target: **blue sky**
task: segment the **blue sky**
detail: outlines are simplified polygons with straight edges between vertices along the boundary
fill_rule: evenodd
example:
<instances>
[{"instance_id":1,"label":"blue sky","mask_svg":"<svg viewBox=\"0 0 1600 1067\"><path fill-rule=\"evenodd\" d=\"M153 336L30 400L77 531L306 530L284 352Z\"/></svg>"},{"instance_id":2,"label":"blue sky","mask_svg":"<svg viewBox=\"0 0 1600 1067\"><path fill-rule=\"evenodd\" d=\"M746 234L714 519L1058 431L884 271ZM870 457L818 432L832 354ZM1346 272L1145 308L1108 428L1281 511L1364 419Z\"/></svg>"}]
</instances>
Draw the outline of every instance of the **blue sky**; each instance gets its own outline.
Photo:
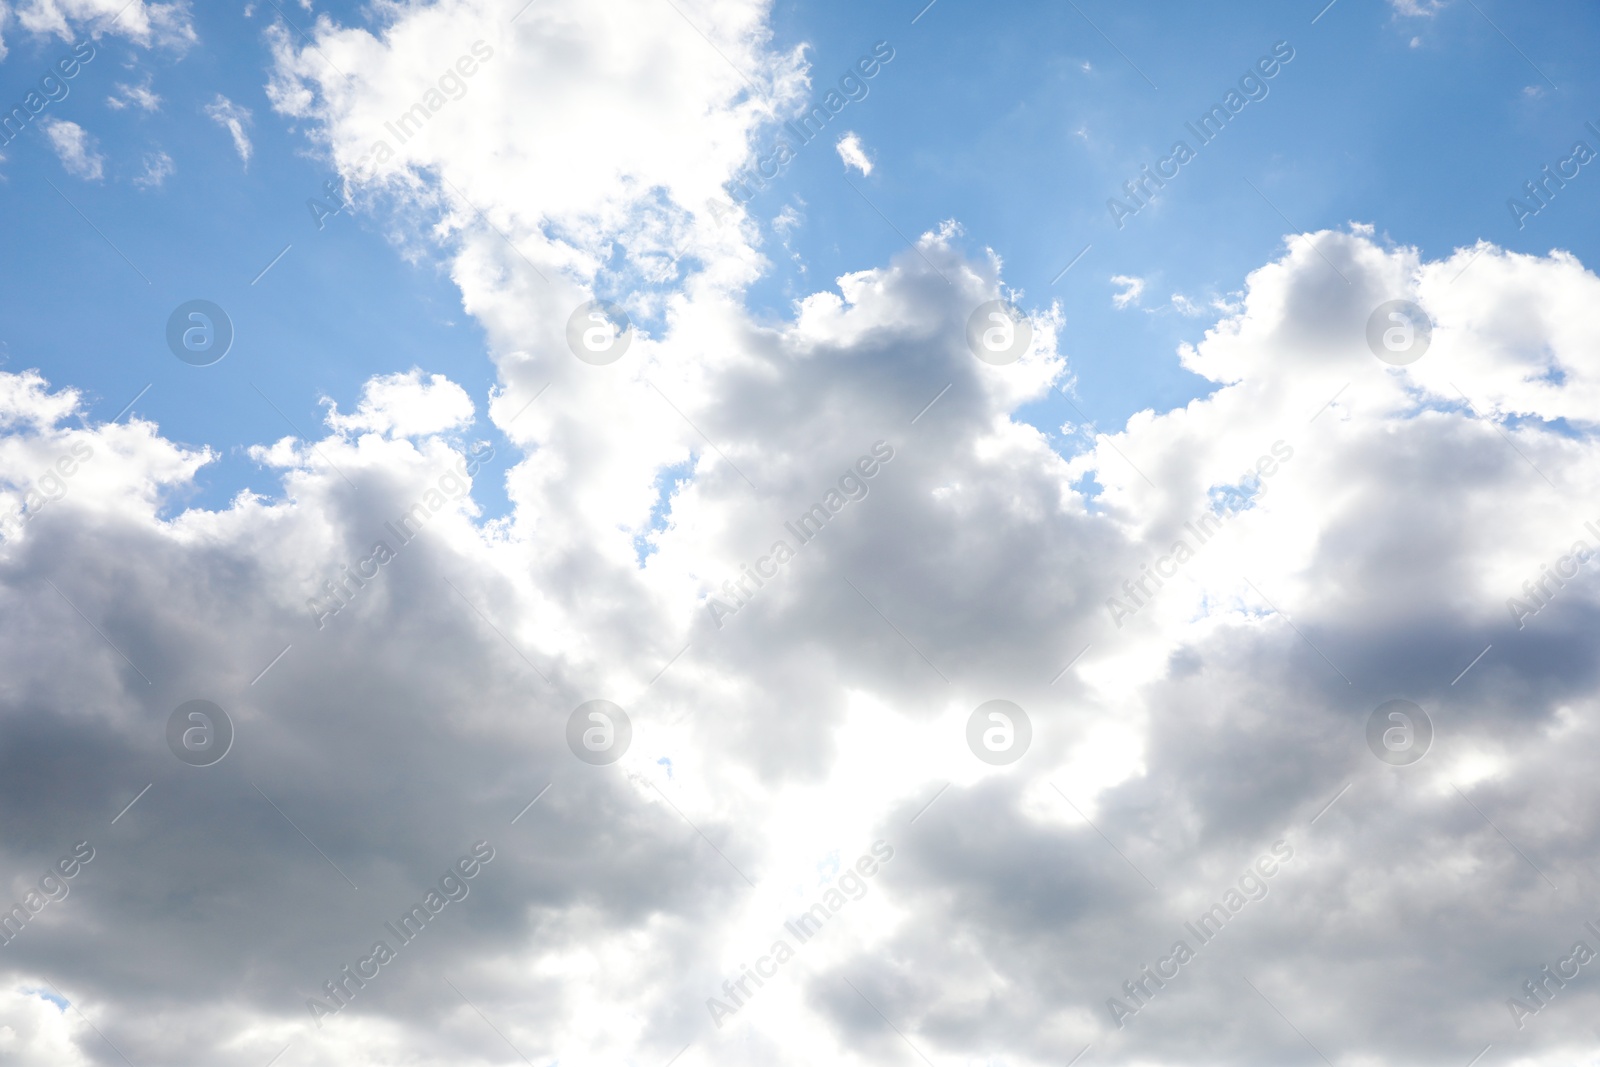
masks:
<instances>
[{"instance_id":1,"label":"blue sky","mask_svg":"<svg viewBox=\"0 0 1600 1067\"><path fill-rule=\"evenodd\" d=\"M773 14L774 48L806 44L816 97L882 40L896 56L751 207L768 224L787 204L805 219L786 239L767 228L770 275L752 289L753 308L786 317L790 301L897 254L914 235L954 218L970 251L993 247L1027 307L1062 303L1080 408L1104 430L1144 407L1168 408L1205 392L1205 383L1177 366L1176 346L1199 339L1222 299L1275 250L1286 232L1363 222L1434 257L1482 238L1527 253L1562 247L1590 259L1600 201L1587 170L1520 231L1504 203L1600 118L1590 41L1600 13L1579 3L1559 6L1560 16L1512 5L1458 3L1426 16L1407 16L1376 0L1340 0L1318 18L1312 5L1239 5L1158 14L1117 3L977 5L941 0L925 10L904 4L868 12L847 3L779 3ZM205 503L219 504L244 484L271 491L240 449L317 423L323 394L349 409L368 375L408 364L451 375L481 401L492 380L477 331L438 260L398 255L382 215L343 213L318 229L306 203L332 174L305 133L274 111L263 90L270 56L262 35L273 9L206 4L194 13L201 46L175 53L109 38L49 114L84 126L108 162L101 182L68 175L36 126L5 151L3 222L21 254L0 265L0 317L8 365L49 367L52 379L91 391L104 418L150 383L137 408L178 440L215 447L223 459L203 476ZM1295 54L1218 139L1201 149L1151 207L1115 226L1105 202L1136 177L1280 40ZM161 338L167 312L194 296L218 301L234 319L238 338L228 358L202 372L170 360ZM0 69L3 97L17 100L65 45L23 36ZM249 165L204 110L219 94L251 111ZM846 127L859 135L876 165L871 175L844 174L831 144ZM163 99L157 112L106 105L116 84L146 84ZM1021 415L1049 432L1081 418L1059 399L1033 405ZM135 186L144 155L161 150L176 168L158 189ZM1112 308L1112 274L1145 280L1139 304ZM1172 308L1173 292L1203 306L1193 318ZM360 20L358 4L329 4L334 18ZM479 492L496 512L504 498L487 482ZM250 281L287 245L291 250L255 285ZM303 30L312 20L296 5L284 11Z\"/></svg>"},{"instance_id":2,"label":"blue sky","mask_svg":"<svg viewBox=\"0 0 1600 1067\"><path fill-rule=\"evenodd\" d=\"M384 221L348 212L316 222L306 200L325 197L323 183L333 177L304 135L274 112L263 90L270 57L262 36L268 5L247 19L239 6L206 5L193 12L201 46L176 54L108 38L74 81L70 95L44 114L77 122L97 138L106 162L104 181L86 181L66 173L37 126L5 149L5 225L17 246L37 253L5 260L3 291L6 355L11 369L40 366L57 385L74 385L93 396L96 416L110 418L149 383L136 409L180 442L213 447L222 457L202 478L205 490L194 502L221 506L243 485L271 494L276 487L241 450L293 432L284 415L306 436L318 431L324 394L349 410L367 377L412 365L448 373L481 400L493 379L481 340L439 261L407 262L386 239ZM172 358L163 331L174 307L195 297L218 302L233 319L237 336L228 357L210 367L192 368ZM0 69L7 99L18 99L65 46L21 37ZM228 132L203 112L219 94L252 112L250 160L242 161ZM163 99L157 112L106 104L116 85L145 82ZM176 168L158 189L135 186L146 152L166 151ZM251 283L287 245L291 250L258 281ZM483 481L492 501L498 482ZM304 11L290 14L309 28Z\"/></svg>"},{"instance_id":3,"label":"blue sky","mask_svg":"<svg viewBox=\"0 0 1600 1067\"><path fill-rule=\"evenodd\" d=\"M1147 278L1146 304L1160 306L1176 291L1202 303L1242 287L1244 275L1271 255L1286 233L1362 222L1433 257L1481 239L1538 254L1560 246L1592 260L1600 183L1584 172L1549 209L1519 232L1504 202L1585 133L1583 122L1600 118L1591 43L1600 12L1579 3L1548 9L1459 3L1426 17L1404 17L1377 0L1340 0L1312 25L1320 5L1242 4L1154 12L1133 4L963 4L940 0L915 23L879 11L869 23L848 13L849 5L779 5L777 26L816 45L815 72L841 70L873 40L891 39L898 53L866 98L843 115L880 160L872 177L851 176L902 231L911 236L947 217L959 219L973 248L994 247L1029 305L1060 299L1068 317L1065 337L1087 413L1113 428L1136 409L1179 405L1203 385L1176 366L1176 345L1199 338L1209 318L1117 312L1110 307L1110 274ZM807 202L812 222L796 239L811 267L811 283L880 259L904 244L852 191L839 189L837 160L807 152L785 187ZM1270 83L1270 95L1251 105L1171 183L1155 209L1114 226L1104 202L1157 157L1279 40L1290 41L1296 56ZM1036 413L1042 426L1074 419L1059 404ZM1059 282L1050 282L1086 244L1094 248ZM1552 90L1518 48L1556 83Z\"/></svg>"}]
</instances>

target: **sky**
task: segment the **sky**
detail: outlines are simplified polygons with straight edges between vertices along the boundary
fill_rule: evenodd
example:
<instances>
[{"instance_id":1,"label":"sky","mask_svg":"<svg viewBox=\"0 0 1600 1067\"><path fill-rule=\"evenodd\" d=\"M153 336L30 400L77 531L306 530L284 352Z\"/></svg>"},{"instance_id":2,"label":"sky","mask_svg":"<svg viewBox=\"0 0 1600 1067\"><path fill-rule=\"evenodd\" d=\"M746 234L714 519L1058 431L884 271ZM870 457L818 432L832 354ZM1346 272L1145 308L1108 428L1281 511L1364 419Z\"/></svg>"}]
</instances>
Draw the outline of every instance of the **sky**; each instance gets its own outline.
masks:
<instances>
[{"instance_id":1,"label":"sky","mask_svg":"<svg viewBox=\"0 0 1600 1067\"><path fill-rule=\"evenodd\" d=\"M806 1064L1539 1067L1597 1062L1600 872L1595 869L1600 428L1598 189L1600 11L1573 2L1527 8L1491 0L1343 0L1156 10L1112 1L850 4L788 0L385 0L377 3L0 0L0 612L0 1059L23 1067L163 1064L231 1067Z\"/></svg>"}]
</instances>

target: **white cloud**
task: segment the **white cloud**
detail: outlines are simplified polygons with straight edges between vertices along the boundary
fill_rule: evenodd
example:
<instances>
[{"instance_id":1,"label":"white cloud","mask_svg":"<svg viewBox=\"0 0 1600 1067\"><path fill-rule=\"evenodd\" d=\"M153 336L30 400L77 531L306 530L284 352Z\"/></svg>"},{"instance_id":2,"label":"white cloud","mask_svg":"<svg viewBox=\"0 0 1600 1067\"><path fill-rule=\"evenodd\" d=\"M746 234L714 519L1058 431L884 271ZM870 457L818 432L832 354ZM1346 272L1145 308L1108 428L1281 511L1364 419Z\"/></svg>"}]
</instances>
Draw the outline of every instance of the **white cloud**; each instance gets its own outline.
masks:
<instances>
[{"instance_id":1,"label":"white cloud","mask_svg":"<svg viewBox=\"0 0 1600 1067\"><path fill-rule=\"evenodd\" d=\"M626 255L615 284L660 308L664 266L686 247L695 250L677 268L701 262L719 286L753 278L760 261L741 225L722 225L728 197L722 186L804 92L800 52L774 53L767 47L766 4L751 0L682 8L639 0L601 7L570 0L535 6L509 24L501 2L449 0L410 11L379 37L362 28L323 25L313 52L279 26L272 30L279 62L269 95L285 114L314 120L342 175L359 187L377 187L447 207L446 226L470 236L471 252L459 269L522 272L532 298L564 321L582 292L618 248ZM516 244L512 251L467 204L485 206L492 224ZM573 61L574 42L582 40L582 62ZM556 280L546 286L528 264ZM553 150L564 165L548 166Z\"/></svg>"},{"instance_id":2,"label":"white cloud","mask_svg":"<svg viewBox=\"0 0 1600 1067\"><path fill-rule=\"evenodd\" d=\"M206 115L229 132L233 140L235 148L243 162L248 165L253 149L247 131L253 117L250 110L234 103L219 93L215 100L204 108Z\"/></svg>"},{"instance_id":3,"label":"white cloud","mask_svg":"<svg viewBox=\"0 0 1600 1067\"><path fill-rule=\"evenodd\" d=\"M159 188L171 174L175 172L175 163L165 151L157 150L145 154L143 161L143 172L134 179L134 184L141 188Z\"/></svg>"},{"instance_id":4,"label":"white cloud","mask_svg":"<svg viewBox=\"0 0 1600 1067\"><path fill-rule=\"evenodd\" d=\"M805 205L805 201L797 196L794 202L785 205L770 221L770 225L788 256L802 277L808 273L808 268L802 256L793 244L793 235L804 225L805 217L802 211Z\"/></svg>"},{"instance_id":5,"label":"white cloud","mask_svg":"<svg viewBox=\"0 0 1600 1067\"><path fill-rule=\"evenodd\" d=\"M1137 306L1147 283L1143 278L1125 275L1114 275L1109 279L1114 286L1121 287L1119 292L1113 294L1112 303L1117 309L1124 309L1130 306Z\"/></svg>"},{"instance_id":6,"label":"white cloud","mask_svg":"<svg viewBox=\"0 0 1600 1067\"><path fill-rule=\"evenodd\" d=\"M17 22L30 33L71 40L91 26L95 35L112 34L125 36L142 45L183 49L197 41L190 15L190 5L184 2L152 3L147 0L22 0L14 6L13 14Z\"/></svg>"},{"instance_id":7,"label":"white cloud","mask_svg":"<svg viewBox=\"0 0 1600 1067\"><path fill-rule=\"evenodd\" d=\"M772 219L770 224L775 233L779 234L786 241L792 234L804 221L803 217L794 204L786 204L779 213Z\"/></svg>"},{"instance_id":8,"label":"white cloud","mask_svg":"<svg viewBox=\"0 0 1600 1067\"><path fill-rule=\"evenodd\" d=\"M1301 242L1251 276L1240 307L1183 358L1218 388L1184 408L1145 414L1070 461L1010 415L1065 375L1048 314L1035 355L1004 369L977 362L961 340L967 310L1000 291L993 261L966 261L938 235L913 252L802 300L793 321L757 325L719 299L685 299L668 330L608 369L549 352L514 361L489 411L521 445L475 475L506 479L514 514L479 529L451 471L473 407L457 385L420 372L377 379L324 436L259 454L284 470L283 497L159 517L204 463L144 422L74 429L74 399L4 374L0 415L22 428L0 440L13 503L76 443L93 454L1 552L0 596L39 622L0 656L14 706L94 709L32 717L7 757L87 791L7 800L67 827L99 825L152 779L152 792L99 841L108 863L7 950L47 945L65 988L94 1001L97 1025L137 1062L209 1063L224 1045L262 1063L291 1041L302 1064L377 1063L404 1046L421 1065L467 1062L488 1046L437 967L534 1062L668 1058L694 1040L698 1064L868 1062L891 1042L834 989L847 977L935 1062L989 1054L1040 1066L1085 1043L1156 1062L1200 1031L1211 1048L1246 1059L1263 1039L1223 1023L1237 991L1188 968L1119 1031L1103 1005L1277 838L1295 847L1265 902L1229 922L1227 952L1319 1046L1417 1059L1452 1035L1477 1049L1510 1024L1481 1009L1512 994L1530 944L1570 945L1564 917L1512 906L1543 884L1449 789L1454 780L1561 885L1582 879L1597 785L1583 769L1600 740L1581 715L1599 686L1581 658L1557 664L1540 650L1589 631L1600 590L1571 581L1518 637L1503 602L1582 531L1586 496L1553 494L1527 463L1574 488L1600 467L1593 443L1509 414L1600 423L1587 357L1600 281L1570 260L1482 249L1433 263L1353 234L1312 235L1350 285ZM302 1002L385 932L366 899L410 901L476 836L489 836L498 856L430 930L428 968L403 955L319 1031ZM896 849L866 892L719 1031L703 1009L869 841ZM852 502L718 630L700 600L761 554L877 438L895 450ZM237 775L178 776L155 728L180 698L223 699L240 727L233 760L362 888L360 897ZM1265 455L1264 489L1118 629L1104 606ZM1397 691L1440 711L1438 750L1401 780L1365 751L1365 713ZM976 763L960 738L967 713L998 690L1038 713L1029 757L1006 773ZM608 776L573 759L560 729L571 709L601 693L634 714L635 750ZM1437 323L1427 357L1397 372L1365 348L1370 310L1394 297L1419 301ZM1551 1066L1584 1039L1589 994L1574 986L1570 1013L1541 1017L1522 1058ZM138 954L189 980L128 993L100 975L106 950ZM433 516L361 585L346 577L418 502ZM635 556L660 469L686 463L645 566ZM224 980L212 949L220 930L247 931L252 981ZM157 697L60 596L25 575L47 577L165 692ZM1053 780L1161 891L1151 891L1048 786ZM480 292L491 339L532 320ZM334 603L323 581L344 582L346 603L318 629L307 602ZM6 867L27 872L54 854L11 843ZM1014 991L991 1011L960 1012L996 983ZM1495 648L1456 689L1449 682L1492 636ZM1418 1012L1392 1022L1381 1006L1402 992ZM1419 879L1463 870L1418 904ZM1452 485L1448 516L1417 485ZM1410 977L1423 958L1447 965L1431 984ZM163 910L175 886L206 906ZM1086 473L1101 487L1093 506L1072 487ZM508 820L548 783L552 790L513 828ZM711 341L743 337L737 361ZM1339 411L1307 421L1337 391ZM1573 802L1552 817L1551 789Z\"/></svg>"},{"instance_id":9,"label":"white cloud","mask_svg":"<svg viewBox=\"0 0 1600 1067\"><path fill-rule=\"evenodd\" d=\"M115 86L115 93L107 97L107 105L117 111L133 106L145 111L152 112L159 110L162 102L161 97L151 90L151 80L147 77L141 85L132 85L118 82Z\"/></svg>"},{"instance_id":10,"label":"white cloud","mask_svg":"<svg viewBox=\"0 0 1600 1067\"><path fill-rule=\"evenodd\" d=\"M41 120L41 126L64 168L68 173L85 180L95 181L102 180L104 173L104 159L96 149L96 140L75 122L50 117Z\"/></svg>"},{"instance_id":11,"label":"white cloud","mask_svg":"<svg viewBox=\"0 0 1600 1067\"><path fill-rule=\"evenodd\" d=\"M16 1067L88 1067L92 1062L77 1045L87 1031L65 1006L59 1006L50 999L51 995L40 986L0 993L0 1059Z\"/></svg>"},{"instance_id":12,"label":"white cloud","mask_svg":"<svg viewBox=\"0 0 1600 1067\"><path fill-rule=\"evenodd\" d=\"M357 410L349 415L340 415L333 400L328 401L328 425L343 434L369 432L400 437L422 437L465 428L474 420L474 404L461 387L437 374L425 377L419 369L408 372L384 375L366 382Z\"/></svg>"},{"instance_id":13,"label":"white cloud","mask_svg":"<svg viewBox=\"0 0 1600 1067\"><path fill-rule=\"evenodd\" d=\"M1229 926L1230 948L1320 1045L1334 1027L1349 1054L1416 1053L1461 1028L1478 1045L1493 1038L1479 1009L1517 964L1495 945L1569 937L1542 914L1507 912L1535 875L1449 801L1454 774L1563 882L1580 877L1590 831L1549 817L1553 746L1600 749L1600 735L1557 714L1596 683L1511 644L1460 694L1448 683L1505 620L1504 597L1582 527L1582 501L1554 495L1483 418L1530 411L1592 425L1600 416L1584 364L1599 281L1569 260L1483 251L1471 274L1451 282L1473 249L1438 264L1353 234L1312 235L1350 285L1300 242L1251 276L1241 307L1183 357L1218 389L1190 406L1144 416L1071 461L1008 416L1065 374L1046 315L1036 356L1005 369L977 363L961 340L966 311L1000 289L993 263L964 261L943 236L919 244L956 293L914 252L802 300L793 321L757 327L720 300L685 299L668 331L609 369L550 352L515 361L490 411L522 446L477 477L506 477L515 513L480 530L444 482L472 407L456 385L420 372L376 380L321 440L273 450L285 498L156 518L198 462L143 423L78 431L53 425L62 403L21 381L11 393L39 431L7 439L9 470L38 471L77 440L96 456L10 547L12 572L50 575L132 660L183 692L227 693L263 788L369 893L404 901L465 844L464 829L508 820L547 782L553 789L513 831L429 951L525 1055L578 1062L699 1042L699 1063L800 1063L878 1055L882 1038L833 989L845 974L936 1061L1003 1045L1017 1063L1057 1062L1059 1047L1099 1042L1153 1060L1201 1026L1210 1045L1243 1056L1261 1037L1205 1023L1238 998L1190 972L1118 1031L1102 1004L1277 837L1297 850L1264 906ZM152 920L147 896L194 884L253 918L261 994L215 1003L205 1031L192 1027L196 993L146 990L137 1004L96 988L107 1036L151 1061L204 1062L219 1035L268 1057L293 1039L304 1063L373 1062L408 1044L421 1064L461 1062L477 1042L438 984L403 958L322 1032L296 1010L383 930L287 826L233 842L237 822L278 818L241 780L210 777L211 805L148 807L127 829L210 843L163 852L159 875L62 902L82 918L51 937L125 936L173 973L208 975L212 919ZM878 836L897 850L862 900L720 1031L702 1005L776 936L831 868ZM718 630L700 600L759 554L878 437L895 451L852 503ZM7 684L49 706L114 709L132 674L118 655L84 627L70 654L45 641L12 652ZM1364 750L1364 713L1395 690L1459 703L1439 752L1404 791ZM1103 605L1264 455L1275 463L1262 492L1119 629ZM1071 700L1071 722L1039 717L1034 752L1009 775L986 771L959 740L966 713L998 688L1033 709ZM595 776L567 753L559 724L596 692L634 709L637 749L617 776ZM1416 299L1438 323L1428 357L1398 373L1366 351L1365 320L1378 302ZM317 630L307 606L433 489L428 525ZM1526 423L1502 428L1538 467L1575 486L1600 462L1590 443ZM114 710L105 768L171 759ZM660 469L687 462L647 565L635 560ZM1600 593L1573 586L1535 622L1552 636L1584 629ZM43 768L86 758L65 721L15 755ZM1284 974L1300 969L1345 982L1347 1007L1325 1018ZM1583 1033L1580 1012L1540 1020L1536 1061L1554 1063ZM1162 891L1153 895L1046 786L1054 780ZM492 339L526 329L527 312L479 293ZM1414 488L1453 478L1466 513L1444 519ZM1419 909L1415 881L1455 861L1477 873L1448 883ZM107 773L82 814L116 809L136 790ZM67 633L76 615L52 598L31 600L48 633ZM139 572L93 565L118 542L143 543ZM1444 955L1452 978L1418 987L1405 962ZM274 892L285 872L318 888L319 912ZM1016 991L996 1012L958 1013L994 981ZM1397 1030L1378 1008L1402 989L1420 1011ZM1582 812L1596 786L1576 769L1558 782ZM1534 719L1509 729L1491 713L1503 691ZM1086 472L1102 487L1093 510L1071 486ZM292 649L255 690L247 683L297 633ZM744 337L739 360L718 359L716 336ZM1357 876L1363 907L1329 909ZM1349 781L1352 789L1313 829L1306 821ZM1452 398L1446 378L1472 395L1478 416ZM374 795L401 765L408 788ZM1339 414L1307 417L1341 389ZM706 848L657 789L723 853ZM1061 661L1092 647L1053 688Z\"/></svg>"},{"instance_id":14,"label":"white cloud","mask_svg":"<svg viewBox=\"0 0 1600 1067\"><path fill-rule=\"evenodd\" d=\"M448 264L499 372L486 409L501 451L469 477L503 484L511 512L484 523L467 489L474 398L424 369L378 376L308 439L264 442L253 453L281 482L216 510L186 505L212 455L173 442L151 421L82 425L83 398L28 373L0 373L1 509L0 604L21 626L0 647L0 800L20 832L0 844L17 895L81 835L102 855L0 955L14 989L43 966L135 1063L265 1063L289 1044L296 1066L502 1063L505 1039L532 1062L725 1065L889 1062L909 1042L934 1062L1056 1063L1087 1044L1106 1062L1286 1062L1306 1049L1233 975L1244 974L1317 1046L1352 1062L1462 1063L1491 1041L1530 1067L1553 1067L1587 1051L1598 994L1577 982L1521 1033L1502 1005L1582 933L1496 828L1562 887L1587 887L1596 838L1599 677L1588 653L1600 607L1593 576L1569 579L1522 631L1508 621L1506 600L1583 535L1599 460L1598 279L1569 255L1523 256L1483 245L1435 262L1359 231L1310 234L1249 275L1232 310L1177 357L1211 389L1188 405L1139 413L1069 457L1017 416L1070 378L1057 307L1032 307L1033 345L1018 363L992 367L966 349L968 317L1010 292L994 254L964 255L953 224L796 302L789 317L747 311L742 294L762 262L743 226L714 227L701 206L745 154L767 110L667 4L538 3L510 27L502 4L447 2L396 10L381 36L320 22L315 53L279 34L275 102L319 130L346 177L396 192L398 219ZM1120 1030L1104 1007L1280 837L1297 854L1223 935ZM497 857L322 1029L305 1008L480 836ZM705 1008L878 838L896 855L719 1029ZM796 61L767 51L763 7L683 8L748 76L781 85ZM1414 768L1378 764L1363 735L1371 708L1401 694L1436 711L1436 750ZM227 705L236 747L216 768L178 767L162 731L177 703L200 696ZM566 350L567 318L596 292L623 292L638 321L623 359L594 367ZM965 746L967 716L999 695L1034 712L1034 747L1009 769L978 762ZM616 767L580 763L565 739L572 710L602 696L633 716L634 747ZM1425 358L1395 369L1367 349L1368 317L1394 298L1418 302L1436 323ZM354 166L388 122L422 100L428 119L376 176ZM772 572L770 547L816 504L821 528ZM492 49L454 101L439 79L481 37ZM662 277L651 250L695 242L695 274ZM1222 499L1233 509L1179 564L1173 546ZM706 608L711 594L744 603L718 626ZM501 226L543 278L457 197ZM630 247L627 267L604 270L614 242ZM1116 277L1131 307L1144 281Z\"/></svg>"},{"instance_id":15,"label":"white cloud","mask_svg":"<svg viewBox=\"0 0 1600 1067\"><path fill-rule=\"evenodd\" d=\"M870 175L873 169L873 163L867 155L857 134L847 131L836 144L836 149L847 170L854 169L864 175Z\"/></svg>"}]
</instances>

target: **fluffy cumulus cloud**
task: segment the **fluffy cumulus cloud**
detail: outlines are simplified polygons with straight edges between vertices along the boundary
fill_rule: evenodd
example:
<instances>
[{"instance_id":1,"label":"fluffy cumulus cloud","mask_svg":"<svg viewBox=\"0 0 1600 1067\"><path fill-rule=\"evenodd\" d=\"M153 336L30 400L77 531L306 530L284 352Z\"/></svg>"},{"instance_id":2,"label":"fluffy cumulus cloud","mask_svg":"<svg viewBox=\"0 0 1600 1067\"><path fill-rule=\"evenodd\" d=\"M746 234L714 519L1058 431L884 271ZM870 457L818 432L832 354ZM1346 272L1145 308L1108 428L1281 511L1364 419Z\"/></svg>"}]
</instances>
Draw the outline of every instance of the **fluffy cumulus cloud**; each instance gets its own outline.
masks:
<instances>
[{"instance_id":1,"label":"fluffy cumulus cloud","mask_svg":"<svg viewBox=\"0 0 1600 1067\"><path fill-rule=\"evenodd\" d=\"M328 422L332 428L346 433L364 431L403 436L425 436L465 427L473 421L474 409L471 399L461 387L437 374L424 378L420 370L414 369L408 373L378 376L366 384L356 412L342 416L330 399Z\"/></svg>"},{"instance_id":2,"label":"fluffy cumulus cloud","mask_svg":"<svg viewBox=\"0 0 1600 1067\"><path fill-rule=\"evenodd\" d=\"M743 225L707 209L800 69L768 49L761 6L535 4L511 24L501 6L458 1L391 8L379 33L319 18L311 46L279 37L273 98L312 128L351 184L445 257L500 376L486 398L423 368L380 375L308 438L265 441L252 453L277 486L209 510L188 503L212 453L175 442L147 419L90 423L78 392L25 370L0 373L0 601L20 625L0 651L0 797L13 917L0 948L0 1047L21 1061L247 1065L609 1063L1007 1062L1295 1062L1464 1064L1482 1049L1527 1064L1564 1064L1594 1047L1594 993L1576 979L1595 906L1594 660L1596 510L1595 276L1570 257L1467 248L1436 262L1360 229L1295 236L1179 360L1213 387L1185 408L1143 412L1073 455L1018 414L1069 379L1073 340L1059 311L1008 289L1003 264L947 223L892 260L838 278L778 320L745 312L741 290L763 264ZM1031 308L1031 340L1015 363L980 362L965 340L972 310L1002 297ZM1392 698L1415 702L1433 725L1425 759L1393 766L1368 747L1368 716ZM1000 698L1026 709L1032 742L1015 764L982 762L966 740L973 709ZM625 708L632 738L616 763L590 763L574 712L593 699ZM219 727L173 713L189 700L214 701L233 725L227 757L207 767L181 761L183 730ZM475 501L501 485L511 509L489 520Z\"/></svg>"},{"instance_id":3,"label":"fluffy cumulus cloud","mask_svg":"<svg viewBox=\"0 0 1600 1067\"><path fill-rule=\"evenodd\" d=\"M279 61L270 94L282 112L316 121L316 131L357 196L387 194L441 214L439 225L478 245L457 270L505 277L551 315L569 312L579 290L608 268L616 285L651 293L656 312L664 299L658 287L702 266L708 283L725 284L751 279L758 263L741 233L742 210L732 207L722 186L749 153L759 132L768 131L807 86L799 53L774 53L761 2L588 5L572 1L530 6L513 20L492 0L453 0L395 9L380 31L320 21L314 52L281 26L274 29ZM470 301L480 286L462 278Z\"/></svg>"}]
</instances>

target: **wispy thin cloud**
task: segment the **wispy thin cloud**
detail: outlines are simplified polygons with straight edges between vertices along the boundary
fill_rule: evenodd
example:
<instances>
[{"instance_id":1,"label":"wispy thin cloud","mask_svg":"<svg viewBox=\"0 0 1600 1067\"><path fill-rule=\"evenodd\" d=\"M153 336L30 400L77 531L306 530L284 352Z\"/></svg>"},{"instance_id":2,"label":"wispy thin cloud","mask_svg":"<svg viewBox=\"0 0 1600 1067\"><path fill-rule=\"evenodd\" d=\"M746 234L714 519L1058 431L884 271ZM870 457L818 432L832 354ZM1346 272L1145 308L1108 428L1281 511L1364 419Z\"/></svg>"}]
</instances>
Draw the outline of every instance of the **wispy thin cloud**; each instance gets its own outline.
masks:
<instances>
[{"instance_id":1,"label":"wispy thin cloud","mask_svg":"<svg viewBox=\"0 0 1600 1067\"><path fill-rule=\"evenodd\" d=\"M1112 301L1114 308L1123 309L1138 305L1146 285L1145 279L1136 276L1124 275L1112 275L1110 281L1113 285L1120 287L1120 291L1113 294Z\"/></svg>"},{"instance_id":2,"label":"wispy thin cloud","mask_svg":"<svg viewBox=\"0 0 1600 1067\"><path fill-rule=\"evenodd\" d=\"M157 150L145 154L143 161L144 168L141 174L134 178L134 185L141 188L159 188L169 176L175 172L175 163L165 151Z\"/></svg>"},{"instance_id":3,"label":"wispy thin cloud","mask_svg":"<svg viewBox=\"0 0 1600 1067\"><path fill-rule=\"evenodd\" d=\"M132 107L149 112L159 111L163 99L151 89L151 80L147 77L141 85L117 83L112 94L108 95L106 104L114 110L122 110Z\"/></svg>"},{"instance_id":4,"label":"wispy thin cloud","mask_svg":"<svg viewBox=\"0 0 1600 1067\"><path fill-rule=\"evenodd\" d=\"M206 115L229 132L241 159L247 166L253 151L253 146L246 131L252 120L252 114L250 110L234 103L225 96L218 94L215 100L205 108Z\"/></svg>"}]
</instances>

